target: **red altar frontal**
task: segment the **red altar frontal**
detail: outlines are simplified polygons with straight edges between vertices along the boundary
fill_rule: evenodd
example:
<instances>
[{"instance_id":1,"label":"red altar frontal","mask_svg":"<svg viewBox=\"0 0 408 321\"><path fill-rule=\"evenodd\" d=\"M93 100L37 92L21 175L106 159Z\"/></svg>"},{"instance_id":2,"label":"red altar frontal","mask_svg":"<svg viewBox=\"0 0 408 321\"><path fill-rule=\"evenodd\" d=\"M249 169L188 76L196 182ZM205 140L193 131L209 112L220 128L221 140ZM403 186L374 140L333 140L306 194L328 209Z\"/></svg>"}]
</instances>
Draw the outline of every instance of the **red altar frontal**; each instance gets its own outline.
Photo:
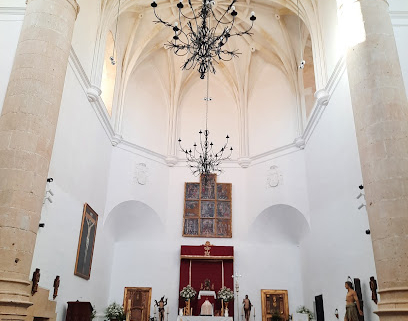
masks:
<instances>
[{"instance_id":1,"label":"red altar frontal","mask_svg":"<svg viewBox=\"0 0 408 321\"><path fill-rule=\"evenodd\" d=\"M196 316L200 315L201 306L207 298L214 306L214 316L221 312L221 301L210 296L202 296L198 300L198 294L203 288L205 280L209 279L211 289L217 293L224 285L233 291L233 274L234 250L232 246L217 246L211 245L208 241L206 244L198 246L181 246L180 267L180 280L179 291L189 284L196 290L197 296L191 302L192 314ZM228 303L229 316L233 318L234 312L234 301ZM185 302L179 297L179 308L184 308Z\"/></svg>"}]
</instances>

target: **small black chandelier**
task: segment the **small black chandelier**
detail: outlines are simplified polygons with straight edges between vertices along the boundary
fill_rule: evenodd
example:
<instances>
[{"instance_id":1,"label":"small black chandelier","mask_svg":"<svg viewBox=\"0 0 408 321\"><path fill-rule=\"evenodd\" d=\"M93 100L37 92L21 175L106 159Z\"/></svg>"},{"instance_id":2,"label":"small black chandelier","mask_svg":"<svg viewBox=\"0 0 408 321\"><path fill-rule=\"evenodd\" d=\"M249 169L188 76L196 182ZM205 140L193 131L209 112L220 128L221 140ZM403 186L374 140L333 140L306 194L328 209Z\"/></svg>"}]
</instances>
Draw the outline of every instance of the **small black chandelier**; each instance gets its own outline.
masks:
<instances>
[{"instance_id":1,"label":"small black chandelier","mask_svg":"<svg viewBox=\"0 0 408 321\"><path fill-rule=\"evenodd\" d=\"M156 12L157 2L154 0L151 4L157 19L156 23L161 23L167 27L173 28L174 34L173 38L165 44L165 49L171 49L178 56L188 56L182 67L183 70L195 69L198 65L198 71L202 80L209 71L215 74L214 62L225 61L229 61L241 54L236 50L229 50L224 47L227 43L230 37L234 36L253 35L250 32L256 19L254 12L252 10L250 18L251 24L247 30L240 32L232 32L237 14L234 4L238 0L232 0L224 13L218 19L213 10L216 1L211 0L202 0L202 4L196 13L190 0L188 0L189 13L183 12L184 5L181 0L177 3L178 13L178 21L172 24L161 19ZM214 26L211 26L211 20L214 20ZM229 13L231 17L227 15Z\"/></svg>"},{"instance_id":2,"label":"small black chandelier","mask_svg":"<svg viewBox=\"0 0 408 321\"><path fill-rule=\"evenodd\" d=\"M227 134L225 143L217 153L214 149L214 142L209 141L208 118L208 103L211 99L209 96L209 77L207 77L207 90L205 99L206 103L206 120L204 133L201 129L199 132L200 137L199 140L199 144L195 143L194 144L192 149L184 149L181 144L181 139L178 140L181 150L185 155L188 166L195 177L203 175L206 183L208 175L213 174L222 174L222 169L218 166L224 161L230 159L233 149L232 147L228 148L228 143L229 137Z\"/></svg>"}]
</instances>

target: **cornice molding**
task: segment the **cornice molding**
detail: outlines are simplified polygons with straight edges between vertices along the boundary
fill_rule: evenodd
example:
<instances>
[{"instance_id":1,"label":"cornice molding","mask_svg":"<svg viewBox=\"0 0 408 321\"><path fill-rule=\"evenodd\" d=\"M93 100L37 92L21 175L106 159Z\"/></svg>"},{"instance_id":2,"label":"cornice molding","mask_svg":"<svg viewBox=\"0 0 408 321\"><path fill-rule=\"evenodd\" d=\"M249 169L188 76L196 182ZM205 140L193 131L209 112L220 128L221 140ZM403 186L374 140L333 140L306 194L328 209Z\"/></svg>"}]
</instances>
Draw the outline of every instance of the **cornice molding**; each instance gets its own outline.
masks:
<instances>
[{"instance_id":1,"label":"cornice molding","mask_svg":"<svg viewBox=\"0 0 408 321\"><path fill-rule=\"evenodd\" d=\"M133 143L125 139L114 131L111 121L103 101L100 96L101 92L99 88L94 85L92 85L77 56L74 49L71 47L69 59L69 64L96 114L106 134L112 145L116 147L138 155L167 166L174 167L185 166L184 160L174 156L167 156L153 151ZM325 88L320 90L315 93L315 104L306 127L302 135L295 139L293 143L279 147L274 149L245 159L241 158L229 161L227 166L247 168L294 152L300 151L307 148L307 143L310 138L322 115L345 70L345 59L341 56Z\"/></svg>"},{"instance_id":2,"label":"cornice molding","mask_svg":"<svg viewBox=\"0 0 408 321\"><path fill-rule=\"evenodd\" d=\"M89 102L97 116L104 130L113 146L115 141L114 139L115 135L112 125L110 121L110 117L107 112L107 110L100 96L101 90L97 87L91 84L88 77L79 60L74 50L71 45L71 48L69 58L69 64L88 99Z\"/></svg>"},{"instance_id":3,"label":"cornice molding","mask_svg":"<svg viewBox=\"0 0 408 321\"><path fill-rule=\"evenodd\" d=\"M318 90L315 94L315 104L313 108L306 127L301 137L303 138L306 145L312 135L322 116L326 108L329 103L331 98L339 83L346 69L345 57L341 56L327 84L324 89Z\"/></svg>"},{"instance_id":4,"label":"cornice molding","mask_svg":"<svg viewBox=\"0 0 408 321\"><path fill-rule=\"evenodd\" d=\"M14 7L0 6L0 20L5 21L22 21L24 18L25 11L25 7Z\"/></svg>"},{"instance_id":5,"label":"cornice molding","mask_svg":"<svg viewBox=\"0 0 408 321\"><path fill-rule=\"evenodd\" d=\"M389 13L391 18L392 24L394 27L399 26L408 26L408 11L390 11Z\"/></svg>"}]
</instances>

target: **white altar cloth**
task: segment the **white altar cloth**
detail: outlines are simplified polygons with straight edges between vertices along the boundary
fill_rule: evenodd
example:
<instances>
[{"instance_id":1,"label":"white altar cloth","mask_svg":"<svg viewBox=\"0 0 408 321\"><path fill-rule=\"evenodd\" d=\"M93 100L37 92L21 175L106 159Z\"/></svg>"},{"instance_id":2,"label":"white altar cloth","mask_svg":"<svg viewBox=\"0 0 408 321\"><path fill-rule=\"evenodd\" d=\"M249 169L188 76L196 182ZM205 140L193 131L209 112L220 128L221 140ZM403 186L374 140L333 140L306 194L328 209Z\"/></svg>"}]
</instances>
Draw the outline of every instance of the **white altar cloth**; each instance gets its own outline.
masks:
<instances>
[{"instance_id":1,"label":"white altar cloth","mask_svg":"<svg viewBox=\"0 0 408 321\"><path fill-rule=\"evenodd\" d=\"M177 321L233 321L233 318L231 317L221 317L203 316L178 316Z\"/></svg>"},{"instance_id":2,"label":"white altar cloth","mask_svg":"<svg viewBox=\"0 0 408 321\"><path fill-rule=\"evenodd\" d=\"M202 296L207 296L214 297L215 300L216 298L216 292L214 291L207 291L201 290L200 292L199 290L198 299L201 299Z\"/></svg>"}]
</instances>

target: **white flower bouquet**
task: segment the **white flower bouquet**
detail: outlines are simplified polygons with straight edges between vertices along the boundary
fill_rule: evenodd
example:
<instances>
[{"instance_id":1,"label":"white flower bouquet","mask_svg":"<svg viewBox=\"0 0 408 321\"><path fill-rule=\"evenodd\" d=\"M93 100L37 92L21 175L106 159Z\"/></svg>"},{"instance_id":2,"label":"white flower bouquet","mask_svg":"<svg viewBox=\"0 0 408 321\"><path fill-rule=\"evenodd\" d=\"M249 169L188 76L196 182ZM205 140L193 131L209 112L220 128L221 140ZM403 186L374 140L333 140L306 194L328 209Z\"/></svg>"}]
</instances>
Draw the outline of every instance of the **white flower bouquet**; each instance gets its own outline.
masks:
<instances>
[{"instance_id":1,"label":"white flower bouquet","mask_svg":"<svg viewBox=\"0 0 408 321\"><path fill-rule=\"evenodd\" d=\"M297 308L296 312L299 313L304 314L308 314L309 316L309 320L313 320L314 319L314 315L311 310L310 310L304 306L301 306Z\"/></svg>"},{"instance_id":2,"label":"white flower bouquet","mask_svg":"<svg viewBox=\"0 0 408 321\"><path fill-rule=\"evenodd\" d=\"M232 300L234 298L234 294L232 290L224 286L224 287L221 288L218 293L218 298L224 301L224 302L228 302Z\"/></svg>"},{"instance_id":3,"label":"white flower bouquet","mask_svg":"<svg viewBox=\"0 0 408 321\"><path fill-rule=\"evenodd\" d=\"M196 292L191 286L192 285L186 285L188 286L184 287L180 293L180 297L187 301L195 297L197 293Z\"/></svg>"},{"instance_id":4,"label":"white flower bouquet","mask_svg":"<svg viewBox=\"0 0 408 321\"><path fill-rule=\"evenodd\" d=\"M105 317L110 320L123 320L125 315L124 311L123 306L122 306L115 302L114 302L108 306L105 311Z\"/></svg>"}]
</instances>

